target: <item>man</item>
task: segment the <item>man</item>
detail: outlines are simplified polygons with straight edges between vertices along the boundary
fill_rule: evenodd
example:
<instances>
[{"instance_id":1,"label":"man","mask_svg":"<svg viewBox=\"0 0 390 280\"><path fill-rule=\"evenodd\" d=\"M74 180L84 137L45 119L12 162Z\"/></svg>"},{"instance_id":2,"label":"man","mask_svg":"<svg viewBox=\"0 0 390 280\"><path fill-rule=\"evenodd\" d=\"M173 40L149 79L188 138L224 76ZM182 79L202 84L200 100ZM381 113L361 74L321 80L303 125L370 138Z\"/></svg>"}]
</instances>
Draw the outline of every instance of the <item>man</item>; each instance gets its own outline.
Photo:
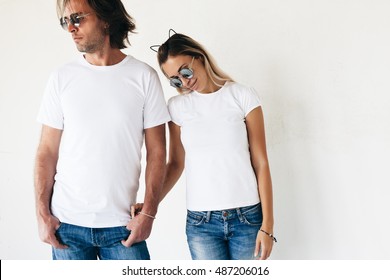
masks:
<instances>
[{"instance_id":1,"label":"man","mask_svg":"<svg viewBox=\"0 0 390 280\"><path fill-rule=\"evenodd\" d=\"M134 32L135 25L120 0L57 0L61 26L71 34L78 50L83 53L78 59L57 69L50 77L37 120L43 124L41 138L36 157L35 176L36 207L40 239L52 245L53 259L150 259L145 240L149 236L156 213L165 169L165 123L170 120L159 79L155 71L144 63L122 53L129 32ZM139 185L141 150L144 138L147 155L145 175L146 188L144 206L141 214L131 219L130 206L135 203Z\"/></svg>"}]
</instances>

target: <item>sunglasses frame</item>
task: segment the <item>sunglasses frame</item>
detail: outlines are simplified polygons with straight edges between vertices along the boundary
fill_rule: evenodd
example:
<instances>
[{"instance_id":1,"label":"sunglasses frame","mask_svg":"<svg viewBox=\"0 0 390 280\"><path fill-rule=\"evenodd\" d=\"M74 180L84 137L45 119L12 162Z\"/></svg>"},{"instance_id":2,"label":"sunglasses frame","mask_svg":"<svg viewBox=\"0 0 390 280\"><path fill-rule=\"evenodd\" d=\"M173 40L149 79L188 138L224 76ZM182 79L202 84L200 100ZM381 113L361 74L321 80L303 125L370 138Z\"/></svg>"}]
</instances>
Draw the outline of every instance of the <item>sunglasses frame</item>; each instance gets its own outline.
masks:
<instances>
[{"instance_id":1,"label":"sunglasses frame","mask_svg":"<svg viewBox=\"0 0 390 280\"><path fill-rule=\"evenodd\" d=\"M76 27L78 28L80 26L82 19L91 14L91 13L82 14L76 13L72 13L74 14L69 15L69 19L68 17L61 17L60 20L60 24L61 26L64 30L68 30L69 24L71 24Z\"/></svg>"},{"instance_id":2,"label":"sunglasses frame","mask_svg":"<svg viewBox=\"0 0 390 280\"><path fill-rule=\"evenodd\" d=\"M194 73L193 68L192 70L192 65L195 57L193 57L189 67L186 67L179 70L179 73L180 77L179 76L175 76L171 78L169 78L170 84L173 87L177 89L181 88L183 87L183 83L181 79L179 78L191 79L193 77ZM190 73L181 73L184 71L188 72Z\"/></svg>"}]
</instances>

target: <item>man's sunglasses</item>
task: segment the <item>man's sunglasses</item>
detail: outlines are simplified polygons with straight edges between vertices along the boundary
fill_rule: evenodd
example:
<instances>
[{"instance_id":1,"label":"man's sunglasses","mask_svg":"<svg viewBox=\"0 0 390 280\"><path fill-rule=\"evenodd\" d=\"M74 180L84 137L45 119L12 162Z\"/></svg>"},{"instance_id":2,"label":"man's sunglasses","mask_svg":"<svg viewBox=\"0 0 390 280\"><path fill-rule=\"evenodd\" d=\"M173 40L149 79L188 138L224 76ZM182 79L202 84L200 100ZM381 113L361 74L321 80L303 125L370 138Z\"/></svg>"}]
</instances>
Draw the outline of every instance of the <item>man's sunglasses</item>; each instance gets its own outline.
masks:
<instances>
[{"instance_id":1,"label":"man's sunglasses","mask_svg":"<svg viewBox=\"0 0 390 280\"><path fill-rule=\"evenodd\" d=\"M192 78L194 73L193 72L192 66L194 59L194 57L193 56L191 63L188 68L183 68L179 70L179 76L175 76L171 78L169 78L170 82L170 85L175 88L182 88L183 84L183 83L180 78L190 79Z\"/></svg>"},{"instance_id":2,"label":"man's sunglasses","mask_svg":"<svg viewBox=\"0 0 390 280\"><path fill-rule=\"evenodd\" d=\"M79 27L82 19L87 16L91 14L91 13L84 14L74 13L69 16L69 18L65 17L60 18L60 24L64 30L68 30L69 23L76 27Z\"/></svg>"}]
</instances>

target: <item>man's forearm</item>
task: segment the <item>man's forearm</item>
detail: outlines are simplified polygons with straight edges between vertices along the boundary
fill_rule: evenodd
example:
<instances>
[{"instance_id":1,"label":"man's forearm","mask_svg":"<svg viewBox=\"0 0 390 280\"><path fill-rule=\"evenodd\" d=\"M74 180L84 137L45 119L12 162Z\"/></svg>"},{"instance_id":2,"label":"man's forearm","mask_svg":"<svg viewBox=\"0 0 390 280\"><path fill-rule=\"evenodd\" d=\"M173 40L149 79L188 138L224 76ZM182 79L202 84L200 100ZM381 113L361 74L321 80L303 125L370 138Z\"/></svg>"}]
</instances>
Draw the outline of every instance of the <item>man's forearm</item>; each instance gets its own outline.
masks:
<instances>
[{"instance_id":1,"label":"man's forearm","mask_svg":"<svg viewBox=\"0 0 390 280\"><path fill-rule=\"evenodd\" d=\"M47 155L43 151L38 151L35 166L34 177L35 192L36 208L36 212L37 216L41 217L51 214L50 208L50 204L52 195L54 182L54 178L56 171L56 159Z\"/></svg>"},{"instance_id":2,"label":"man's forearm","mask_svg":"<svg viewBox=\"0 0 390 280\"><path fill-rule=\"evenodd\" d=\"M165 128L165 124L160 125L146 130L145 133L146 158L145 181L146 188L145 192L144 203L142 212L154 216L157 212L159 202L166 169L166 149Z\"/></svg>"},{"instance_id":3,"label":"man's forearm","mask_svg":"<svg viewBox=\"0 0 390 280\"><path fill-rule=\"evenodd\" d=\"M143 210L142 211L150 215L154 216L157 212L158 204L159 204L162 187L165 175L166 166L165 159L165 152L164 155L161 155L157 158L152 160L147 164L145 172L145 178L146 186L144 202Z\"/></svg>"},{"instance_id":4,"label":"man's forearm","mask_svg":"<svg viewBox=\"0 0 390 280\"><path fill-rule=\"evenodd\" d=\"M37 151L35 163L34 176L35 194L37 215L42 216L51 215L50 206L54 183L54 177L56 173L56 168L59 155L59 148L62 134L62 130L56 129L43 125L42 128L40 144Z\"/></svg>"}]
</instances>

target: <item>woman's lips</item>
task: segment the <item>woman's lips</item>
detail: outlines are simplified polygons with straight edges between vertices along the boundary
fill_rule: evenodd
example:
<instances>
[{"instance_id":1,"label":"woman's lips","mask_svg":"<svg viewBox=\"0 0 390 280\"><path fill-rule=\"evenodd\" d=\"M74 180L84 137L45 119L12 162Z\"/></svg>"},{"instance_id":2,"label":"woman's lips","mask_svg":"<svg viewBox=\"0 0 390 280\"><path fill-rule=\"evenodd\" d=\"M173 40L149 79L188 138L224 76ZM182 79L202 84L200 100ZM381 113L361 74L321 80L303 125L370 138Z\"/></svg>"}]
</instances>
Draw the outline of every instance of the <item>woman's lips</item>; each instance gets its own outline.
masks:
<instances>
[{"instance_id":1,"label":"woman's lips","mask_svg":"<svg viewBox=\"0 0 390 280\"><path fill-rule=\"evenodd\" d=\"M189 87L192 91L196 90L197 80L195 80L193 84Z\"/></svg>"}]
</instances>

